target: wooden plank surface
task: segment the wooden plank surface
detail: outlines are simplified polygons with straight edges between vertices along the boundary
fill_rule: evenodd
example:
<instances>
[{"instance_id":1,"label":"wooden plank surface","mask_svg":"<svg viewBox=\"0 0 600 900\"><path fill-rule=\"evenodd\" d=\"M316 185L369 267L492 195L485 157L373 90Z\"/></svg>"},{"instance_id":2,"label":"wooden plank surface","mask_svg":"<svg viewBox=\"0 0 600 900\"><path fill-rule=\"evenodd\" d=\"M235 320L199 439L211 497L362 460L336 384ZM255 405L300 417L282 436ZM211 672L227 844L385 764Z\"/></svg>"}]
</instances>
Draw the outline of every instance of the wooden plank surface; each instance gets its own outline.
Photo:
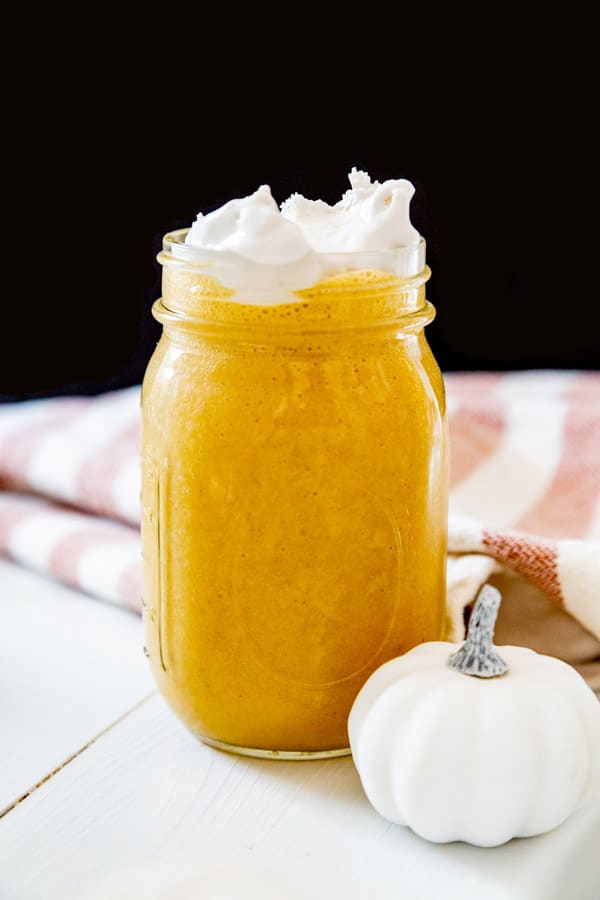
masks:
<instances>
[{"instance_id":1,"label":"wooden plank surface","mask_svg":"<svg viewBox=\"0 0 600 900\"><path fill-rule=\"evenodd\" d=\"M94 600L6 561L0 559L0 813L8 807L104 729L155 689L142 651L141 620L133 614Z\"/></svg>"},{"instance_id":2,"label":"wooden plank surface","mask_svg":"<svg viewBox=\"0 0 600 900\"><path fill-rule=\"evenodd\" d=\"M254 760L230 756L200 744L178 722L156 694L107 731L0 821L0 897L4 900L83 900L91 895L109 900L181 900L185 897L245 897L245 893L226 892L225 881L249 866L266 882L286 876L300 897L309 900L396 900L399 896L415 900L542 900L594 900L597 896L597 851L600 832L600 797L550 834L488 850L459 845L435 846L380 818L366 801L351 759L297 763ZM212 894L199 890L216 865L220 866L220 889ZM170 873L187 871L195 890L178 888ZM265 890L264 897L286 900L287 894ZM171 889L158 893L163 877L171 881ZM250 890L247 897L261 896Z\"/></svg>"}]
</instances>

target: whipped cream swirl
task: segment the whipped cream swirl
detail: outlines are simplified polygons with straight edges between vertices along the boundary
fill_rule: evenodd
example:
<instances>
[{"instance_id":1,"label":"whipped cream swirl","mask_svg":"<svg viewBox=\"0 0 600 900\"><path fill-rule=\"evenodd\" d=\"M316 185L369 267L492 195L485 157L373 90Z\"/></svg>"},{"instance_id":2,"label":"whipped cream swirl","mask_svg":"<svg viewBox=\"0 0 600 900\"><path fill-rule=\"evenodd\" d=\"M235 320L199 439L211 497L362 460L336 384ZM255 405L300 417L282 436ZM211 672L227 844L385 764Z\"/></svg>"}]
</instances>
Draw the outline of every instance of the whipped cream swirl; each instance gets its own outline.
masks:
<instances>
[{"instance_id":1,"label":"whipped cream swirl","mask_svg":"<svg viewBox=\"0 0 600 900\"><path fill-rule=\"evenodd\" d=\"M200 213L186 235L182 257L204 265L208 274L213 274L227 287L246 292L269 290L296 290L309 287L325 276L361 269L376 269L408 276L421 271L424 265L424 242L410 221L409 206L415 189L407 179L389 180L382 183L371 180L367 173L353 169L349 175L350 188L334 206L293 193L279 208L268 185L264 185L248 197L232 200L207 215Z\"/></svg>"}]
</instances>

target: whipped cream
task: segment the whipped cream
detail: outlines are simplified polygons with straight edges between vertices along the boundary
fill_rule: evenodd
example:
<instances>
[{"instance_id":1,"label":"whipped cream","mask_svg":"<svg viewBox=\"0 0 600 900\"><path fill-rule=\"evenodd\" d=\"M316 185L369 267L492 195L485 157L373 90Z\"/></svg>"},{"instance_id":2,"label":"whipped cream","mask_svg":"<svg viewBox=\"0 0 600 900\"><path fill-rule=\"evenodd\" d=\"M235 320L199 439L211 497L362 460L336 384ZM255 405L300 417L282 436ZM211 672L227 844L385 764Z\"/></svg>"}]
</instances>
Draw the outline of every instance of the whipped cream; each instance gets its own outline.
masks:
<instances>
[{"instance_id":1,"label":"whipped cream","mask_svg":"<svg viewBox=\"0 0 600 900\"><path fill-rule=\"evenodd\" d=\"M281 213L273 197L269 186L263 185L253 194L245 198L232 200L208 215L199 214L186 237L186 243L206 250L232 252L247 260L268 265L282 265L302 259L311 249L301 229Z\"/></svg>"},{"instance_id":2,"label":"whipped cream","mask_svg":"<svg viewBox=\"0 0 600 900\"><path fill-rule=\"evenodd\" d=\"M309 287L325 276L361 269L377 269L403 275L415 274L424 268L424 243L410 221L409 208L415 187L407 180L372 181L367 173L354 169L349 174L350 188L334 206L293 193L279 208L268 186L264 185L248 197L232 200L207 215L200 213L186 235L184 247L170 249L175 255L201 263L227 287L245 291L244 302L252 301L252 290L290 291Z\"/></svg>"},{"instance_id":3,"label":"whipped cream","mask_svg":"<svg viewBox=\"0 0 600 900\"><path fill-rule=\"evenodd\" d=\"M334 207L320 200L313 201L295 193L281 205L281 217L297 225L314 251L321 253L337 253L388 249L419 243L420 235L410 222L409 207L414 191L413 185L407 179L389 180L381 184L376 181L372 182L368 173L353 169L349 175L351 187Z\"/></svg>"}]
</instances>

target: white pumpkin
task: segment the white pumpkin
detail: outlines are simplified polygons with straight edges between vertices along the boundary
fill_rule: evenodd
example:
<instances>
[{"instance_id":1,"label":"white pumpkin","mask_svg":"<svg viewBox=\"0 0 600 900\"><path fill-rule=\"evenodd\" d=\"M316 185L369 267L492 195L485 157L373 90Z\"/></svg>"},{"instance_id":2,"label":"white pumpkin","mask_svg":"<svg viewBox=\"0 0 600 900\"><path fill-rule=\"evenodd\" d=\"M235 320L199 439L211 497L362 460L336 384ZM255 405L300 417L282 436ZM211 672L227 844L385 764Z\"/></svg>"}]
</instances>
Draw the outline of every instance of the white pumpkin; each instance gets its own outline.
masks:
<instances>
[{"instance_id":1,"label":"white pumpkin","mask_svg":"<svg viewBox=\"0 0 600 900\"><path fill-rule=\"evenodd\" d=\"M380 667L367 681L356 698L348 720L352 754L368 799L379 813L392 822L408 826L419 835L433 842L463 841L483 847L497 846L515 837L532 836L555 828L586 800L600 777L600 704L581 676L566 663L518 646L503 646L499 657L491 641L500 597L499 592L487 584L481 591L472 615L467 640L463 646L442 642L425 643Z\"/></svg>"}]
</instances>

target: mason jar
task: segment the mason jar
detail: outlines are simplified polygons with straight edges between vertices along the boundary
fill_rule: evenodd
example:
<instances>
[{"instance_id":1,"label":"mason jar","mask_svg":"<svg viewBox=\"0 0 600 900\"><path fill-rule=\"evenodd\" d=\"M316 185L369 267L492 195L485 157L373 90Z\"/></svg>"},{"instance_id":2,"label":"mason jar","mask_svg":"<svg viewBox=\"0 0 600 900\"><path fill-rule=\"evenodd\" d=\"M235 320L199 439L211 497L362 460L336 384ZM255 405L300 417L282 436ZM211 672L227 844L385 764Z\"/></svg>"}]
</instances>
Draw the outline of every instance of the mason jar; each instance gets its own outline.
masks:
<instances>
[{"instance_id":1,"label":"mason jar","mask_svg":"<svg viewBox=\"0 0 600 900\"><path fill-rule=\"evenodd\" d=\"M420 643L443 638L447 517L447 438L443 381L423 331L435 313L425 296L424 246L389 251L389 271L369 266L368 254L340 254L340 271L303 290L226 288L185 241L185 229L166 236L159 259L163 265L163 295L152 310L164 329L143 382L143 492L144 614L147 651L158 687L179 718L206 743L241 754L294 758L348 754L347 716L356 694L375 668Z\"/></svg>"}]
</instances>

